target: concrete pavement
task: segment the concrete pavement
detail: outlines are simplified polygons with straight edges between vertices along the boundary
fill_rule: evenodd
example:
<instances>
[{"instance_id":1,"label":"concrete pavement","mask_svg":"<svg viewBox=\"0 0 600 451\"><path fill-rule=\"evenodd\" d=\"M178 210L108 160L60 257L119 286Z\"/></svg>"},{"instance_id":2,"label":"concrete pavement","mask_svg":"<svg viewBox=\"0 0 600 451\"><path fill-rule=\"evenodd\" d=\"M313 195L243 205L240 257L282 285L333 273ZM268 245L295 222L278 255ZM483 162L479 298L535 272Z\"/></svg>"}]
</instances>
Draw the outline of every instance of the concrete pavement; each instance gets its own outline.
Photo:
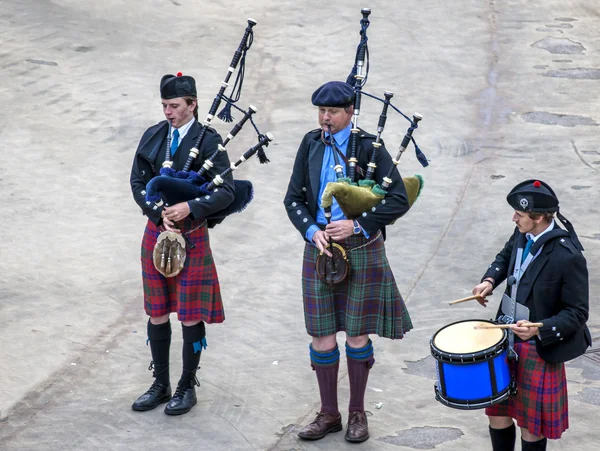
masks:
<instances>
[{"instance_id":1,"label":"concrete pavement","mask_svg":"<svg viewBox=\"0 0 600 451\"><path fill-rule=\"evenodd\" d=\"M448 307L447 301L467 295L512 230L505 194L521 179L536 177L551 183L561 201L561 211L573 222L586 250L590 278L592 335L600 336L598 301L600 267L598 109L600 74L600 10L593 0L526 2L522 0L454 3L433 1L324 3L271 1L111 0L96 3L71 0L3 0L0 12L0 124L0 190L6 202L0 217L0 364L0 450L246 450L355 449L335 433L316 443L298 442L296 431L312 419L320 397L309 365L300 294L301 238L288 221L282 202L297 148L304 133L317 125L309 94L325 80L346 78L358 40L360 7L371 6L369 92L395 91L395 103L408 114L418 110L425 118L414 135L432 164L423 170L408 150L401 164L402 174L422 173L426 189L411 211L388 230L387 254L416 327L401 342L374 339L377 364L371 372L367 394L371 439L359 447L365 450L489 450L484 412L455 411L438 404L433 398L434 362L429 351L429 338L444 325L457 320L493 316L493 310L470 304ZM266 150L272 162L266 167L250 160L236 174L255 183L255 200L241 216L230 218L210 233L225 302L227 322L207 328L209 347L202 357L198 407L181 418L167 418L160 409L139 415L129 405L150 384L139 262L139 244L145 222L131 196L127 179L136 145L145 128L162 119L157 84L163 73L182 71L197 77L201 116L207 112L249 17L257 20L241 105L256 104L261 130L274 132L276 141ZM596 417L600 403L600 363L592 353L568 364L571 428L549 449L579 451L597 450ZM391 150L397 147L408 123L397 116L389 120L383 137ZM380 105L365 100L360 125L374 131ZM174 320L172 377L178 377L180 330ZM246 129L230 148L237 155L254 142ZM345 365L340 370L340 402L343 409L349 397ZM230 126L217 122L216 129L225 134Z\"/></svg>"}]
</instances>

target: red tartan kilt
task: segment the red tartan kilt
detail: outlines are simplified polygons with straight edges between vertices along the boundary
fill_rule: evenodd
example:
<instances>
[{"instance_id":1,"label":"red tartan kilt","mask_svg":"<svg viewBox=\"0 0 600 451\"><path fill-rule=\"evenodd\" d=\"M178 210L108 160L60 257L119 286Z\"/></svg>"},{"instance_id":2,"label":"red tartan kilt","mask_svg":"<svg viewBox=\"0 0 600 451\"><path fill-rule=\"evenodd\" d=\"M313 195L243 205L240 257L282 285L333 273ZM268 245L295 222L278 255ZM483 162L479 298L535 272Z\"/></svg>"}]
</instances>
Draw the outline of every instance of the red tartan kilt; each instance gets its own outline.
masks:
<instances>
[{"instance_id":1,"label":"red tartan kilt","mask_svg":"<svg viewBox=\"0 0 600 451\"><path fill-rule=\"evenodd\" d=\"M186 262L183 270L176 277L166 278L156 270L153 261L153 250L158 236L161 232L160 228L149 220L144 233L141 248L141 257L145 310L150 317L159 317L176 311L179 321L194 321L201 320L207 323L220 323L224 321L224 312L217 273L211 251L208 232L206 224L189 234L189 239L196 245L192 250L186 244ZM183 232L191 230L199 226L203 222L187 219L177 224L178 228Z\"/></svg>"},{"instance_id":2,"label":"red tartan kilt","mask_svg":"<svg viewBox=\"0 0 600 451\"><path fill-rule=\"evenodd\" d=\"M568 418L568 405L567 382L564 364L554 364L545 362L538 354L534 343L517 342L515 346L515 350L519 357L518 362L510 362L516 369L517 394L505 401L484 409L487 416L503 416L515 418L519 427L526 429L535 436L542 436L552 439L559 439L569 425Z\"/></svg>"}]
</instances>

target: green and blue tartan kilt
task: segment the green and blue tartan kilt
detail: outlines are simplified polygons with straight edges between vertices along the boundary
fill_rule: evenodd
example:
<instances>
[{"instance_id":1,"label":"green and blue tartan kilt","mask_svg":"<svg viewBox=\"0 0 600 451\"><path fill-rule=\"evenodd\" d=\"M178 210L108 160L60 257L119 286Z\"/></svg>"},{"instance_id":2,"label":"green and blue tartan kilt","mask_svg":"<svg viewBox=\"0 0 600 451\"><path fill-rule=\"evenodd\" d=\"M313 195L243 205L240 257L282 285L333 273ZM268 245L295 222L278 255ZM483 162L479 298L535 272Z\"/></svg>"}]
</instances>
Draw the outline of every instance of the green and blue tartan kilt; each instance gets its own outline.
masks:
<instances>
[{"instance_id":1,"label":"green and blue tartan kilt","mask_svg":"<svg viewBox=\"0 0 600 451\"><path fill-rule=\"evenodd\" d=\"M312 243L306 243L304 252L302 276L302 286L306 331L315 338L331 335L344 330L349 337L371 334L393 339L401 339L405 333L412 329L412 323L405 304L400 293L386 256L383 237L379 234L375 241L362 248L348 252L351 271L347 279L341 283L331 287L319 278L314 267L319 251ZM352 236L340 243L347 251L368 242L364 236Z\"/></svg>"},{"instance_id":2,"label":"green and blue tartan kilt","mask_svg":"<svg viewBox=\"0 0 600 451\"><path fill-rule=\"evenodd\" d=\"M516 373L517 394L498 404L493 405L485 409L486 415L511 417L517 420L518 426L526 429L535 436L543 436L549 439L559 439L564 431L569 427L567 383L564 363L548 363L539 356L534 342L516 342L515 350L519 357L518 362L510 361L511 367Z\"/></svg>"}]
</instances>

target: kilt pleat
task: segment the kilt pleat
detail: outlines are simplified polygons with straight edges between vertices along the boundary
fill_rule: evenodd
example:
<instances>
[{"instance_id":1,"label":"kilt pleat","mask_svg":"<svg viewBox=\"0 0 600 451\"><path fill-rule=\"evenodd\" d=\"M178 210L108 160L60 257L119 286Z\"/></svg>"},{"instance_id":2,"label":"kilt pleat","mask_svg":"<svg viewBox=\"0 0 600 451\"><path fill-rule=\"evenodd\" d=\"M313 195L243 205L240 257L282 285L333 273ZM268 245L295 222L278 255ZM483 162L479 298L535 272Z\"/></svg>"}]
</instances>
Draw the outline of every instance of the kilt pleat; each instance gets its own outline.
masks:
<instances>
[{"instance_id":1,"label":"kilt pleat","mask_svg":"<svg viewBox=\"0 0 600 451\"><path fill-rule=\"evenodd\" d=\"M196 245L192 250L186 245L186 260L184 268L177 276L166 278L156 270L153 261L153 251L157 238L161 231L154 223L148 221L143 237L141 249L141 258L145 311L150 317L156 317L171 313L176 312L180 321L194 321L201 320L207 323L220 323L224 321L224 313L218 277L210 246L208 230L206 224L189 234L189 239ZM191 231L203 222L187 219L178 223L178 227L182 232Z\"/></svg>"},{"instance_id":2,"label":"kilt pleat","mask_svg":"<svg viewBox=\"0 0 600 451\"><path fill-rule=\"evenodd\" d=\"M302 275L302 285L306 328L309 335L316 337L331 335L343 330L350 336L373 334L388 338L399 339L412 328L412 323L406 307L398 288L385 253L384 241L381 235L375 241L362 248L353 250L348 255L352 271L346 281L331 287L319 279L315 269L315 264L319 251L314 245L306 243L304 253ZM364 237L352 236L341 243L346 250L365 244L368 240Z\"/></svg>"},{"instance_id":3,"label":"kilt pleat","mask_svg":"<svg viewBox=\"0 0 600 451\"><path fill-rule=\"evenodd\" d=\"M519 356L518 362L510 362L516 370L517 394L504 402L485 408L486 415L493 416L507 416L516 419L518 426L526 429L534 435L546 437L550 439L559 439L564 431L569 428L567 382L564 364L555 364L546 362L537 354L535 343L525 342L516 342L515 350Z\"/></svg>"}]
</instances>

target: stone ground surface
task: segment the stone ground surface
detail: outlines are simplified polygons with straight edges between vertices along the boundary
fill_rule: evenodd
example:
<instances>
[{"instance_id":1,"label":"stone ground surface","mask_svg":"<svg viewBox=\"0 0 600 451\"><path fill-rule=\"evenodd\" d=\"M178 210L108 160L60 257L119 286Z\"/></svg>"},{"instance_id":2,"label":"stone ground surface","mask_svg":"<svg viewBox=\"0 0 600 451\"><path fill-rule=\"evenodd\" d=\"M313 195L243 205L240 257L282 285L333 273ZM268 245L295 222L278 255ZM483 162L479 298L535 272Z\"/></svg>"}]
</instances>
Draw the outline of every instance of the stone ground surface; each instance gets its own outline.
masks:
<instances>
[{"instance_id":1,"label":"stone ground surface","mask_svg":"<svg viewBox=\"0 0 600 451\"><path fill-rule=\"evenodd\" d=\"M303 134L316 126L316 113L309 101L311 92L325 80L346 78L358 39L360 6L373 8L369 33L372 65L367 91L376 94L392 89L395 103L409 114L416 110L426 117L415 135L432 164L423 170L408 151L401 164L402 174L421 173L427 182L424 193L412 210L388 230L387 253L416 327L402 342L374 339L377 363L370 377L367 394L371 439L359 447L364 450L489 450L484 413L452 410L433 400L434 366L428 340L441 327L456 320L492 317L494 311L471 303L450 307L447 301L467 295L512 230L511 211L503 198L513 185L526 178L543 178L560 196L563 213L573 221L586 251L591 281L591 331L600 337L598 305L600 258L599 200L600 152L598 148L600 73L600 9L596 0L498 1L442 2L430 0L347 2L286 1L112 0L85 2L78 0L2 0L0 10L0 149L0 189L5 205L0 216L0 367L0 448L4 450L355 450L337 433L315 443L299 442L295 432L312 418L319 405L316 381L309 366L302 312L299 274L303 242L288 220L282 202L296 150ZM203 354L198 407L181 418L166 417L160 409L143 414L132 412L129 405L150 383L139 262L139 245L145 221L130 195L128 177L135 146L144 129L162 119L157 84L163 73L181 71L197 76L202 115L207 111L249 17L257 20L241 105L255 104L261 129L273 132L277 141L267 150L272 164L263 168L254 160L241 167L237 176L252 179L257 195L247 211L210 232L225 301L227 322L208 327L209 350ZM600 354L590 354L568 364L571 428L549 449L579 451L598 450L597 418L600 402ZM398 116L389 120L384 136L391 150L397 147L408 123ZM365 100L360 125L374 131L380 106ZM248 129L229 148L235 157L254 142ZM180 328L174 326L173 378L178 377ZM340 401L343 408L348 400L347 374L343 364L340 373ZM217 129L225 134L230 126L217 122Z\"/></svg>"}]
</instances>

